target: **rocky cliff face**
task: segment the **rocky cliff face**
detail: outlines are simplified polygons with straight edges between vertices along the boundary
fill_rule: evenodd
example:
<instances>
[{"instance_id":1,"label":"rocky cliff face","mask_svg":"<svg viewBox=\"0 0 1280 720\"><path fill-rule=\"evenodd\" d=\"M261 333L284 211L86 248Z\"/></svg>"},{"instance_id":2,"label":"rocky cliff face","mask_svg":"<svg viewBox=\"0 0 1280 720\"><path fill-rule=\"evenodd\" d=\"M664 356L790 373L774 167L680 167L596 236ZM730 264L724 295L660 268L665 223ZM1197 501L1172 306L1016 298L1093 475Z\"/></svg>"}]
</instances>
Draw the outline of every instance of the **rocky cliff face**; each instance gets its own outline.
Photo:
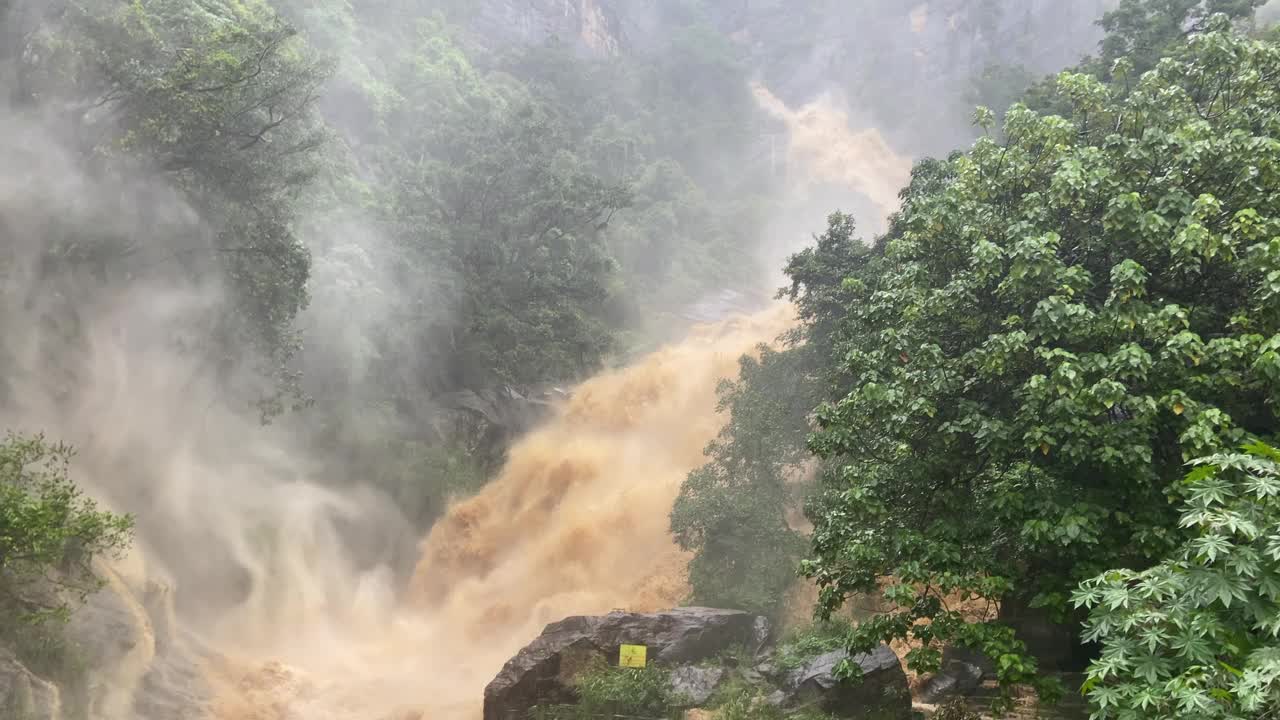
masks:
<instances>
[{"instance_id":1,"label":"rocky cliff face","mask_svg":"<svg viewBox=\"0 0 1280 720\"><path fill-rule=\"evenodd\" d=\"M995 65L1021 67L1035 76L1056 72L1094 50L1101 33L1095 23L1117 0L926 0L918 2L891 0L785 2L778 0L716 0L703 3L704 19L742 48L753 73L781 99L796 107L827 93L838 95L850 109L854 120L882 129L904 154L943 154L970 137L967 121L984 68ZM476 5L474 24L479 35L492 43L533 44L557 38L590 55L607 56L658 51L680 21L667 0L484 0Z\"/></svg>"},{"instance_id":2,"label":"rocky cliff face","mask_svg":"<svg viewBox=\"0 0 1280 720\"><path fill-rule=\"evenodd\" d=\"M74 658L85 667L86 675L68 687L60 687L31 671L11 653L0 647L0 720L204 720L210 695L200 663L206 654L175 627L171 598L167 588L147 578L136 553L127 560L118 564L97 563L95 569L106 585L75 612L66 631L73 648Z\"/></svg>"},{"instance_id":3,"label":"rocky cliff face","mask_svg":"<svg viewBox=\"0 0 1280 720\"><path fill-rule=\"evenodd\" d=\"M33 674L6 650L0 649L0 718L18 718L22 720L61 720L61 696L57 687Z\"/></svg>"},{"instance_id":4,"label":"rocky cliff face","mask_svg":"<svg viewBox=\"0 0 1280 720\"><path fill-rule=\"evenodd\" d=\"M756 74L770 90L794 108L825 94L833 94L849 108L852 120L880 129L902 154L942 154L969 139L968 118L985 69L992 66L1022 67L1032 76L1054 73L1095 49L1101 33L1094 23L1116 0L1081 0L1064 4L1055 0L929 0L922 2L875 0L853 3L811 2L802 9L783 3L754 0L748 3L718 2L720 29L748 49Z\"/></svg>"},{"instance_id":5,"label":"rocky cliff face","mask_svg":"<svg viewBox=\"0 0 1280 720\"><path fill-rule=\"evenodd\" d=\"M538 44L555 38L575 46L586 53L602 56L616 55L622 50L624 33L616 7L618 0L487 0L477 4L473 23L477 34L489 41L512 44Z\"/></svg>"}]
</instances>

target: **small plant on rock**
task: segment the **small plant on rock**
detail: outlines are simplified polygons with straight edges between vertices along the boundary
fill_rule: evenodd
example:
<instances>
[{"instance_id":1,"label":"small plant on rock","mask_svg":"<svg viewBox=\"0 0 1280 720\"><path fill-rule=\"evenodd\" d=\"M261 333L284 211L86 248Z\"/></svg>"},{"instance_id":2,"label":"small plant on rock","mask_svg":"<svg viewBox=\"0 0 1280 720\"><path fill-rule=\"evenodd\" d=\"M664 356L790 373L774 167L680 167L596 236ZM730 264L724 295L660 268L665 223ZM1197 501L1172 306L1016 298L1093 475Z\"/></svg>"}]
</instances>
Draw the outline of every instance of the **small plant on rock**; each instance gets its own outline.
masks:
<instances>
[{"instance_id":1,"label":"small plant on rock","mask_svg":"<svg viewBox=\"0 0 1280 720\"><path fill-rule=\"evenodd\" d=\"M844 648L853 626L851 622L839 617L834 617L828 620L820 621L798 632L780 646L776 662L779 668L787 670L799 669L815 658L826 653Z\"/></svg>"},{"instance_id":2,"label":"small plant on rock","mask_svg":"<svg viewBox=\"0 0 1280 720\"><path fill-rule=\"evenodd\" d=\"M764 697L757 690L739 688L734 692L727 694L718 708L715 716L716 720L783 720L784 716L780 709L765 702Z\"/></svg>"},{"instance_id":3,"label":"small plant on rock","mask_svg":"<svg viewBox=\"0 0 1280 720\"><path fill-rule=\"evenodd\" d=\"M532 716L536 720L586 720L596 718L622 716L657 719L680 717L679 700L670 690L670 672L659 665L649 665L643 668L620 668L597 662L589 667L574 680L578 703L571 705L543 706L534 709Z\"/></svg>"}]
</instances>

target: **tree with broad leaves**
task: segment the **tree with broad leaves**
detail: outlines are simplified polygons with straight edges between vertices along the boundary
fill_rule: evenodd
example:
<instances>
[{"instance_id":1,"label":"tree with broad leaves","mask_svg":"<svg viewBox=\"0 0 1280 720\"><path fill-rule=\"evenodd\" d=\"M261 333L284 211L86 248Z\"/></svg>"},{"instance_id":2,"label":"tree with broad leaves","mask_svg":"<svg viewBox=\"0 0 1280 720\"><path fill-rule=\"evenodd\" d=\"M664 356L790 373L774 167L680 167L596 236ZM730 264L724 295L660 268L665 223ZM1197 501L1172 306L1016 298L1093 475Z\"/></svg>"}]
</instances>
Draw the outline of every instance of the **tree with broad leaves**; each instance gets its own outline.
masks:
<instances>
[{"instance_id":1,"label":"tree with broad leaves","mask_svg":"<svg viewBox=\"0 0 1280 720\"><path fill-rule=\"evenodd\" d=\"M1159 564L1142 571L1114 570L1084 582L1074 595L1074 604L1091 610L1083 637L1103 643L1102 656L1091 666L1084 689L1095 705L1097 720L1174 717L1231 720L1269 720L1280 716L1280 451L1263 443L1254 443L1237 452L1222 452L1197 460L1180 488L1185 504L1179 524L1188 534L1182 545Z\"/></svg>"},{"instance_id":2,"label":"tree with broad leaves","mask_svg":"<svg viewBox=\"0 0 1280 720\"><path fill-rule=\"evenodd\" d=\"M1221 16L1140 78L1120 59L1111 84L1081 73L1062 73L1057 90L1071 102L1068 116L1042 115L1017 105L1007 114L1001 141L985 136L968 152L919 167L889 233L863 269L846 277L833 363L846 383L822 409L809 447L827 463L822 500L814 506L813 555L803 570L821 586L821 612L832 613L852 595L881 589L897 610L860 625L850 643L857 651L894 638L915 641L907 663L921 672L937 668L943 644L960 644L991 655L1003 685L1037 681L1039 666L1008 624L966 613L957 601L1036 607L1064 624L1080 620L1070 600L1076 585L1116 567L1147 568L1161 563L1188 540L1177 510L1184 462L1275 434L1280 393L1280 240L1280 123L1273 110L1280 98L1280 46L1237 36ZM980 109L978 122L989 129L993 115Z\"/></svg>"}]
</instances>

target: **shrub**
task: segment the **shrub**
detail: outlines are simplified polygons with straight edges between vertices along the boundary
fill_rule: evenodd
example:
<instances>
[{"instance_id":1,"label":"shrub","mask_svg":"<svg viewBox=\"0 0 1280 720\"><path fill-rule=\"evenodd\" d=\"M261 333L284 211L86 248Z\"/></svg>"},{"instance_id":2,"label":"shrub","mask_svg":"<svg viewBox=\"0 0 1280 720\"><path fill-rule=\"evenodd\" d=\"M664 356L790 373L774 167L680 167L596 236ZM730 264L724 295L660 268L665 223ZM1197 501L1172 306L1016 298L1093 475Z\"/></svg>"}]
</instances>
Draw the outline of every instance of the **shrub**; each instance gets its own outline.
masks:
<instances>
[{"instance_id":1,"label":"shrub","mask_svg":"<svg viewBox=\"0 0 1280 720\"><path fill-rule=\"evenodd\" d=\"M619 668L597 661L573 680L578 699L576 704L539 707L534 709L533 717L537 720L584 720L621 715L650 718L680 718L682 714L678 706L678 699L672 696L670 689L670 672L658 665L650 664L643 668Z\"/></svg>"}]
</instances>

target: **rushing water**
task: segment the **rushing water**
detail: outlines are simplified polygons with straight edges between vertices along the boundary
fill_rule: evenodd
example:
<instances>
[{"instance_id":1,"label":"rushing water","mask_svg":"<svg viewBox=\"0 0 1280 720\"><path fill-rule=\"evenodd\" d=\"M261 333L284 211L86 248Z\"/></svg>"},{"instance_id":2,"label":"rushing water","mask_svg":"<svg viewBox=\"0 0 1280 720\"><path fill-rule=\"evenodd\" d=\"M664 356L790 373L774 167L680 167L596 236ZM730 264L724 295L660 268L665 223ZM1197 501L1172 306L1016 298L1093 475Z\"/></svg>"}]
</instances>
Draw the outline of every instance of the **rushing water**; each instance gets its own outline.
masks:
<instances>
[{"instance_id":1,"label":"rushing water","mask_svg":"<svg viewBox=\"0 0 1280 720\"><path fill-rule=\"evenodd\" d=\"M777 306L759 314L699 329L682 342L657 351L626 368L604 373L582 384L550 421L515 445L502 472L478 495L453 507L427 537L405 607L376 609L335 622L332 615L310 616L275 650L273 662L232 673L221 704L221 720L346 720L415 717L467 720L478 716L483 687L510 657L550 622L568 615L604 613L617 608L648 610L677 606L686 594L685 557L673 543L668 528L668 514L684 476L703 462L703 449L722 426L715 393L719 380L735 375L738 359L763 342L771 342L791 323L790 307Z\"/></svg>"}]
</instances>

